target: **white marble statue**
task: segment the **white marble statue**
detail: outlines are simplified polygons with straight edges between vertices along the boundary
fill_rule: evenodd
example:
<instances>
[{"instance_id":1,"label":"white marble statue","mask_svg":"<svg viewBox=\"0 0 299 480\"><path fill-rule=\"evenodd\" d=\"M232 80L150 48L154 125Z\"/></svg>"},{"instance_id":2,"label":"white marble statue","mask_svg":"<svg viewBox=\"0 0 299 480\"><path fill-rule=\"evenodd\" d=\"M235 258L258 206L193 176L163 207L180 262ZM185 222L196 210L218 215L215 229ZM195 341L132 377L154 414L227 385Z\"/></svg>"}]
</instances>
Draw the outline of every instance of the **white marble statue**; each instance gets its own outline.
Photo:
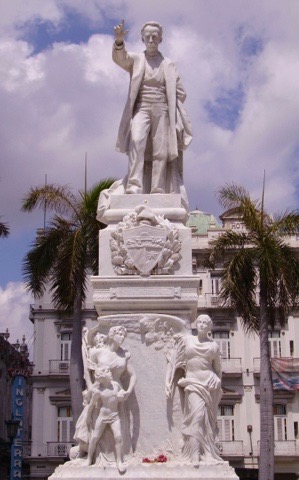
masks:
<instances>
[{"instance_id":1,"label":"white marble statue","mask_svg":"<svg viewBox=\"0 0 299 480\"><path fill-rule=\"evenodd\" d=\"M87 461L88 465L94 464L94 456L97 444L101 437L107 425L110 425L113 435L115 443L116 460L118 469L120 473L124 473L126 470L123 460L123 452L121 426L118 410L118 406L119 402L124 401L125 397L121 392L121 388L118 382L114 381L112 377L111 370L107 367L96 366L95 373L95 381L91 399L87 409L86 420L87 426L91 432L89 441ZM98 411L96 420L93 426L92 419L93 411Z\"/></svg>"},{"instance_id":2,"label":"white marble statue","mask_svg":"<svg viewBox=\"0 0 299 480\"><path fill-rule=\"evenodd\" d=\"M130 434L128 420L124 404L125 401L133 391L136 380L136 376L130 361L130 353L121 347L127 333L125 327L121 326L111 327L107 336L100 333L97 326L89 331L84 327L82 348L84 368L84 374L87 388L83 395L84 401L84 408L77 422L74 438L78 444L77 455L79 459L87 458L87 464L103 465L103 455L111 453L115 450L117 466L120 472L124 473L125 469L123 462L123 446L128 452L130 441ZM113 435L108 436L101 442L105 427L109 424ZM124 374L128 377L128 385L125 390L121 381ZM73 452L72 458L76 457Z\"/></svg>"},{"instance_id":3,"label":"white marble statue","mask_svg":"<svg viewBox=\"0 0 299 480\"><path fill-rule=\"evenodd\" d=\"M123 21L114 28L115 38L113 49L113 59L118 65L129 73L131 78L128 98L120 124L117 143L117 150L127 153L129 158L128 176L125 180L125 193L180 193L182 183L182 153L192 140L191 124L183 105L186 95L174 63L159 52L158 47L162 40L162 26L156 22L148 22L141 28L141 36L146 50L142 53L132 53L127 51L125 45L126 32ZM151 171L147 168L148 160L151 166Z\"/></svg>"},{"instance_id":4,"label":"white marble statue","mask_svg":"<svg viewBox=\"0 0 299 480\"><path fill-rule=\"evenodd\" d=\"M186 375L178 381L178 386L184 390L183 426L182 431L184 440L183 459L195 466L200 463L215 463L222 462L216 445L217 415L217 409L222 395L221 384L221 363L219 346L210 337L212 322L208 315L200 315L197 319L197 337L190 334L175 334L175 343L169 363L166 381L166 394L170 397L173 393L175 373L177 369L183 369Z\"/></svg>"}]
</instances>

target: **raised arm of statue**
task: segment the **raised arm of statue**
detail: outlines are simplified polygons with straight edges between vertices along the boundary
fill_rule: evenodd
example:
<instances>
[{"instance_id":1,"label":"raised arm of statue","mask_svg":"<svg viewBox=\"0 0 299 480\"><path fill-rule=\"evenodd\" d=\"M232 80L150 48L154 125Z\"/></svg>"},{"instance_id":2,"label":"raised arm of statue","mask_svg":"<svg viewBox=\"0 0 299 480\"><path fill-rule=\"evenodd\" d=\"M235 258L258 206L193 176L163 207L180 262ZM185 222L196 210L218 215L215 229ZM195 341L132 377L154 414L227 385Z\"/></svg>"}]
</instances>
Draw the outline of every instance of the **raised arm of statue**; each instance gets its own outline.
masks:
<instances>
[{"instance_id":1,"label":"raised arm of statue","mask_svg":"<svg viewBox=\"0 0 299 480\"><path fill-rule=\"evenodd\" d=\"M125 30L124 24L124 20L122 20L121 23L114 27L114 30L115 42L117 46L121 46L124 43L125 37L128 32L128 30Z\"/></svg>"},{"instance_id":2,"label":"raised arm of statue","mask_svg":"<svg viewBox=\"0 0 299 480\"><path fill-rule=\"evenodd\" d=\"M90 375L90 371L88 366L89 348L88 341L87 337L88 331L87 327L83 327L82 334L82 354L84 373L84 377L88 391L90 391L92 387L92 380Z\"/></svg>"}]
</instances>

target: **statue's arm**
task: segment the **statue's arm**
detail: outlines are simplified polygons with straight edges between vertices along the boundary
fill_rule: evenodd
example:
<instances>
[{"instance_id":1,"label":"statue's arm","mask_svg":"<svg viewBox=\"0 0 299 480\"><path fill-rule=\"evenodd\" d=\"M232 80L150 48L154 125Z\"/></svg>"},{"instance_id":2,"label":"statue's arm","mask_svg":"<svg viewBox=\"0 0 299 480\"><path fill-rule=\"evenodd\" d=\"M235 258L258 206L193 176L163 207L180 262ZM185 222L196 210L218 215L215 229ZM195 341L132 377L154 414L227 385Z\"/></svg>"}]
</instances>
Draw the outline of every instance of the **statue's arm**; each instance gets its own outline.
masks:
<instances>
[{"instance_id":1,"label":"statue's arm","mask_svg":"<svg viewBox=\"0 0 299 480\"><path fill-rule=\"evenodd\" d=\"M130 72L132 68L133 64L134 61L132 57L127 51L124 44L120 47L119 47L114 43L113 47L112 56L113 61L122 68L127 71Z\"/></svg>"},{"instance_id":2,"label":"statue's arm","mask_svg":"<svg viewBox=\"0 0 299 480\"><path fill-rule=\"evenodd\" d=\"M89 347L87 335L88 334L88 330L85 326L82 331L82 354L84 373L84 378L86 382L87 389L89 392L92 388L93 384L91 378L89 367Z\"/></svg>"},{"instance_id":3,"label":"statue's arm","mask_svg":"<svg viewBox=\"0 0 299 480\"><path fill-rule=\"evenodd\" d=\"M130 360L130 353L126 351L127 362L126 369L126 373L129 377L130 378L129 383L127 390L124 390L122 388L118 394L118 397L119 401L124 401L129 397L133 390L136 383L136 374Z\"/></svg>"},{"instance_id":4,"label":"statue's arm","mask_svg":"<svg viewBox=\"0 0 299 480\"><path fill-rule=\"evenodd\" d=\"M125 37L129 30L125 30L124 21L123 19L121 23L114 27L114 32L115 40L113 46L112 57L114 62L122 68L129 72L130 72L131 68L133 64L133 59L127 51L125 47Z\"/></svg>"},{"instance_id":5,"label":"statue's arm","mask_svg":"<svg viewBox=\"0 0 299 480\"><path fill-rule=\"evenodd\" d=\"M136 374L134 369L131 363L131 361L132 360L128 359L127 364L127 374L128 374L130 378L129 385L126 392L127 394L128 397L132 392L136 383Z\"/></svg>"},{"instance_id":6,"label":"statue's arm","mask_svg":"<svg viewBox=\"0 0 299 480\"><path fill-rule=\"evenodd\" d=\"M220 350L218 344L215 343L216 352L213 361L213 369L216 374L220 379L221 381L222 375L221 357Z\"/></svg>"}]
</instances>

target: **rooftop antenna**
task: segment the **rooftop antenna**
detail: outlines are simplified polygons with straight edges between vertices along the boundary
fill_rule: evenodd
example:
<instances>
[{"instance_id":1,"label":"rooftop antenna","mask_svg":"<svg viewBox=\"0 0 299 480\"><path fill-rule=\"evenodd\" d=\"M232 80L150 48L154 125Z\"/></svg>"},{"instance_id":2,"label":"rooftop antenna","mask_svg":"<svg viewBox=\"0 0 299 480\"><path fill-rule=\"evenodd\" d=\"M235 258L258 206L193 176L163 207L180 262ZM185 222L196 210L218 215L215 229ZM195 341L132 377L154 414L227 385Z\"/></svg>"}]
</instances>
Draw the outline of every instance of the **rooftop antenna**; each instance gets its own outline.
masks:
<instances>
[{"instance_id":1,"label":"rooftop antenna","mask_svg":"<svg viewBox=\"0 0 299 480\"><path fill-rule=\"evenodd\" d=\"M45 199L44 206L44 231L46 227L46 220L47 206L47 202ZM47 185L47 174L45 174L45 188Z\"/></svg>"},{"instance_id":2,"label":"rooftop antenna","mask_svg":"<svg viewBox=\"0 0 299 480\"><path fill-rule=\"evenodd\" d=\"M85 152L85 174L84 189L85 196L86 196L87 190L87 152Z\"/></svg>"}]
</instances>

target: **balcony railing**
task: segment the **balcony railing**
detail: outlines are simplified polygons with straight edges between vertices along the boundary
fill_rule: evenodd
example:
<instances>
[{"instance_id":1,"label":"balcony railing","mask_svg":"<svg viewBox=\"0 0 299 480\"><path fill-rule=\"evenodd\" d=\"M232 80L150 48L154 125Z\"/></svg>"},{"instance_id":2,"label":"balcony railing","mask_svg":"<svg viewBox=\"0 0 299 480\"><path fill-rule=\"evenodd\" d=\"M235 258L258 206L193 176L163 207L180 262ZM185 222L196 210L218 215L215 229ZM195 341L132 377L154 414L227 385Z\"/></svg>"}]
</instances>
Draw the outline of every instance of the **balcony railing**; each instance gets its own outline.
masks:
<instances>
[{"instance_id":1,"label":"balcony railing","mask_svg":"<svg viewBox=\"0 0 299 480\"><path fill-rule=\"evenodd\" d=\"M241 375L242 373L242 365L241 358L222 358L221 365L222 363L222 370L223 374L236 374Z\"/></svg>"},{"instance_id":2,"label":"balcony railing","mask_svg":"<svg viewBox=\"0 0 299 480\"><path fill-rule=\"evenodd\" d=\"M23 457L24 458L30 457L31 455L31 448L32 442L28 441L22 441Z\"/></svg>"},{"instance_id":3,"label":"balcony railing","mask_svg":"<svg viewBox=\"0 0 299 480\"><path fill-rule=\"evenodd\" d=\"M253 358L253 364L254 374L260 374L260 358Z\"/></svg>"},{"instance_id":4,"label":"balcony railing","mask_svg":"<svg viewBox=\"0 0 299 480\"><path fill-rule=\"evenodd\" d=\"M222 441L217 443L221 456L244 456L243 441Z\"/></svg>"},{"instance_id":5,"label":"balcony railing","mask_svg":"<svg viewBox=\"0 0 299 480\"><path fill-rule=\"evenodd\" d=\"M50 457L67 457L69 454L70 448L75 445L74 443L70 442L47 442L47 456Z\"/></svg>"},{"instance_id":6,"label":"balcony railing","mask_svg":"<svg viewBox=\"0 0 299 480\"><path fill-rule=\"evenodd\" d=\"M296 442L295 440L291 440L279 441L275 440L274 445L274 455L277 456L296 456L297 454ZM258 455L260 455L260 441L257 442L258 450Z\"/></svg>"},{"instance_id":7,"label":"balcony railing","mask_svg":"<svg viewBox=\"0 0 299 480\"><path fill-rule=\"evenodd\" d=\"M54 374L69 374L69 369L70 361L68 360L49 360L49 373Z\"/></svg>"},{"instance_id":8,"label":"balcony railing","mask_svg":"<svg viewBox=\"0 0 299 480\"><path fill-rule=\"evenodd\" d=\"M206 293L205 296L205 306L208 307L214 308L219 307L225 307L223 299L218 295L210 293Z\"/></svg>"}]
</instances>

